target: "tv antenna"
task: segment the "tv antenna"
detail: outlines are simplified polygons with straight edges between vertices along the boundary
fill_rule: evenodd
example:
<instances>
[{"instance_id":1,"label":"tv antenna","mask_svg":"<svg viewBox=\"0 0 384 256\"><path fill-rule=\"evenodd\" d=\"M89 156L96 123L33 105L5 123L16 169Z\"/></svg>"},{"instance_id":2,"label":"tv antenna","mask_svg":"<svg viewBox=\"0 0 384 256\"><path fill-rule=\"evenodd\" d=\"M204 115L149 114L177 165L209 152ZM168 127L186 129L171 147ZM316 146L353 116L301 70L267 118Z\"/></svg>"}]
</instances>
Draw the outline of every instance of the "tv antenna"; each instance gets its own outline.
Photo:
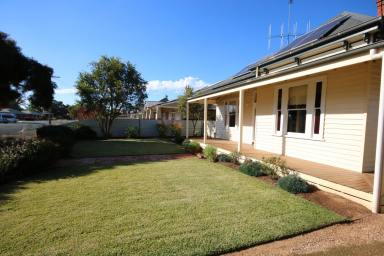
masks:
<instances>
[{"instance_id":1,"label":"tv antenna","mask_svg":"<svg viewBox=\"0 0 384 256\"><path fill-rule=\"evenodd\" d=\"M280 48L282 48L287 44L289 44L292 40L293 39L294 40L299 36L303 34L298 34L298 24L296 21L293 25L293 28L291 32L291 9L293 4L293 0L288 0L288 18L287 29L287 33L284 33L284 23L281 24L280 29L280 34L278 35L273 35L272 32L272 27L271 23L269 26L268 33L268 50L270 50L271 46L271 40L275 38L279 38L280 40ZM307 24L307 31L305 32L310 32L311 28L310 21L310 19Z\"/></svg>"}]
</instances>

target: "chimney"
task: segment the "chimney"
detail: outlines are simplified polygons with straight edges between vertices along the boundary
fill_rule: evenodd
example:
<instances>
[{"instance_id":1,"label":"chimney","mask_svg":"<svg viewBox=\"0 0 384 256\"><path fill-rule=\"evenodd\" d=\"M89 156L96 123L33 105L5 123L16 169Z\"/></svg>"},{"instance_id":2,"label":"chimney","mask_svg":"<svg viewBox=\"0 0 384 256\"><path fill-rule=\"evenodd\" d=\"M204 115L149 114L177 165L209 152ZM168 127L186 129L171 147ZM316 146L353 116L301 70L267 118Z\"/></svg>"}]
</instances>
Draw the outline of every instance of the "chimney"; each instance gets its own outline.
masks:
<instances>
[{"instance_id":1,"label":"chimney","mask_svg":"<svg viewBox=\"0 0 384 256\"><path fill-rule=\"evenodd\" d=\"M383 0L376 0L377 6L377 16L379 16L379 17L383 16L384 10L384 5Z\"/></svg>"}]
</instances>

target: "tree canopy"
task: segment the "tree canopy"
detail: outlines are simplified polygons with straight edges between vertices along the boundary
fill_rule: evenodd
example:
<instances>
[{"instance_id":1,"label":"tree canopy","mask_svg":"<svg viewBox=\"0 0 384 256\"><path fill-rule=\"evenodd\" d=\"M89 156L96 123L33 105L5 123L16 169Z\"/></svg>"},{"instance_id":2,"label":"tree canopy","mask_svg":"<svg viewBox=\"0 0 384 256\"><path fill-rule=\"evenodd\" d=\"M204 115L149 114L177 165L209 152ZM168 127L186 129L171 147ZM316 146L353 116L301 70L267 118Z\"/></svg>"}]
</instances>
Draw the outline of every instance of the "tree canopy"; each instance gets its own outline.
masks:
<instances>
[{"instance_id":1,"label":"tree canopy","mask_svg":"<svg viewBox=\"0 0 384 256\"><path fill-rule=\"evenodd\" d=\"M52 107L51 105L50 111L53 115L56 118L65 119L69 119L69 108L70 106L65 104L61 101L59 101L53 100Z\"/></svg>"},{"instance_id":2,"label":"tree canopy","mask_svg":"<svg viewBox=\"0 0 384 256\"><path fill-rule=\"evenodd\" d=\"M78 102L68 108L70 118L74 119L83 120L91 119L95 119L96 116L94 111L87 110L87 109Z\"/></svg>"},{"instance_id":3,"label":"tree canopy","mask_svg":"<svg viewBox=\"0 0 384 256\"><path fill-rule=\"evenodd\" d=\"M76 86L80 99L79 103L88 111L94 112L102 132L106 137L110 136L110 130L114 120L120 115L123 110L128 111L136 110L143 106L144 101L147 97L146 90L146 82L141 75L136 69L134 65L129 62L125 63L118 58L103 56L96 62L91 62L91 71L80 73Z\"/></svg>"},{"instance_id":4,"label":"tree canopy","mask_svg":"<svg viewBox=\"0 0 384 256\"><path fill-rule=\"evenodd\" d=\"M28 92L32 93L28 98L31 104L37 107L41 107L47 109L51 106L56 86L52 79L53 73L53 69L34 60L23 55L20 48L17 46L15 41L9 38L7 34L0 32L0 106L6 107L12 102L16 101Z\"/></svg>"}]
</instances>

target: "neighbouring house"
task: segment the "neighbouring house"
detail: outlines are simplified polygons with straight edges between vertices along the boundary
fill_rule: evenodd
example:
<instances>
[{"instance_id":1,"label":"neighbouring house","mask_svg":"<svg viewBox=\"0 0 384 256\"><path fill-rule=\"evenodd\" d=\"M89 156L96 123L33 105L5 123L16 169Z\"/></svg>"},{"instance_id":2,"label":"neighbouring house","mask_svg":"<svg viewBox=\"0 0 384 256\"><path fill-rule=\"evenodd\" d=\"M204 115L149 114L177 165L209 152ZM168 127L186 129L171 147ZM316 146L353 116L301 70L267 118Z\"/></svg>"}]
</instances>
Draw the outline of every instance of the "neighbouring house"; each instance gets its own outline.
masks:
<instances>
[{"instance_id":1,"label":"neighbouring house","mask_svg":"<svg viewBox=\"0 0 384 256\"><path fill-rule=\"evenodd\" d=\"M155 112L156 108L154 108L154 106L162 102L158 101L146 101L143 108L142 113L142 119L154 119L154 118L156 114Z\"/></svg>"},{"instance_id":2,"label":"neighbouring house","mask_svg":"<svg viewBox=\"0 0 384 256\"><path fill-rule=\"evenodd\" d=\"M165 102L158 102L154 104L148 105L145 111L144 112L144 119L150 119L173 122L174 121L178 121L185 120L185 116L184 118L179 110L178 105L178 101L177 99ZM208 120L215 120L216 110L216 106L214 105L208 105Z\"/></svg>"},{"instance_id":3,"label":"neighbouring house","mask_svg":"<svg viewBox=\"0 0 384 256\"><path fill-rule=\"evenodd\" d=\"M151 107L151 112L154 113L152 120L153 119L167 121L178 121L183 120L182 114L181 113L178 109L178 99L170 101L164 102L159 102Z\"/></svg>"},{"instance_id":4,"label":"neighbouring house","mask_svg":"<svg viewBox=\"0 0 384 256\"><path fill-rule=\"evenodd\" d=\"M218 147L218 151L227 152L237 150L247 157L260 160L264 157L280 155L291 169L296 170L300 176L316 186L344 196L371 208L373 212L379 212L383 206L383 174L384 82L384 65L383 61L384 47L384 20L382 16L382 0L378 1L378 17L373 17L355 13L345 12L326 22L314 30L301 36L273 55L249 65L228 79L201 90L199 95L189 99L187 104L196 103L204 104L204 132L202 138L196 138L203 146L210 144ZM210 135L208 129L207 113L209 104L216 105L215 133ZM189 128L186 121L187 137Z\"/></svg>"}]
</instances>

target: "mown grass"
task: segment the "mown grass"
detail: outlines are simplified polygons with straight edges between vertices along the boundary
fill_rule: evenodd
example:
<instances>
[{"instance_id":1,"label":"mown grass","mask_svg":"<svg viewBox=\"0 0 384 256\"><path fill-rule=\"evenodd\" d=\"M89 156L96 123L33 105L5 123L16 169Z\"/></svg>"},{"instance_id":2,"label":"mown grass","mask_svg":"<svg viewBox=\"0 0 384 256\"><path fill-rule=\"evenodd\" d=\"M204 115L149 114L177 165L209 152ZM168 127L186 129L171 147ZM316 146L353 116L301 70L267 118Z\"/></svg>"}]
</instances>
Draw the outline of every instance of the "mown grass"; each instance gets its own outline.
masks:
<instances>
[{"instance_id":1,"label":"mown grass","mask_svg":"<svg viewBox=\"0 0 384 256\"><path fill-rule=\"evenodd\" d=\"M135 155L142 155L165 154L172 154L185 153L184 149L181 146L166 140L154 139L111 139L107 140L81 141L75 144L71 155L74 157L103 157L112 156Z\"/></svg>"},{"instance_id":2,"label":"mown grass","mask_svg":"<svg viewBox=\"0 0 384 256\"><path fill-rule=\"evenodd\" d=\"M10 184L1 188L0 211L0 255L174 255L202 255L222 253L298 234L342 221L344 218L310 202L229 168L210 162L193 158L175 160L137 163L128 165L61 168L28 181Z\"/></svg>"}]
</instances>

